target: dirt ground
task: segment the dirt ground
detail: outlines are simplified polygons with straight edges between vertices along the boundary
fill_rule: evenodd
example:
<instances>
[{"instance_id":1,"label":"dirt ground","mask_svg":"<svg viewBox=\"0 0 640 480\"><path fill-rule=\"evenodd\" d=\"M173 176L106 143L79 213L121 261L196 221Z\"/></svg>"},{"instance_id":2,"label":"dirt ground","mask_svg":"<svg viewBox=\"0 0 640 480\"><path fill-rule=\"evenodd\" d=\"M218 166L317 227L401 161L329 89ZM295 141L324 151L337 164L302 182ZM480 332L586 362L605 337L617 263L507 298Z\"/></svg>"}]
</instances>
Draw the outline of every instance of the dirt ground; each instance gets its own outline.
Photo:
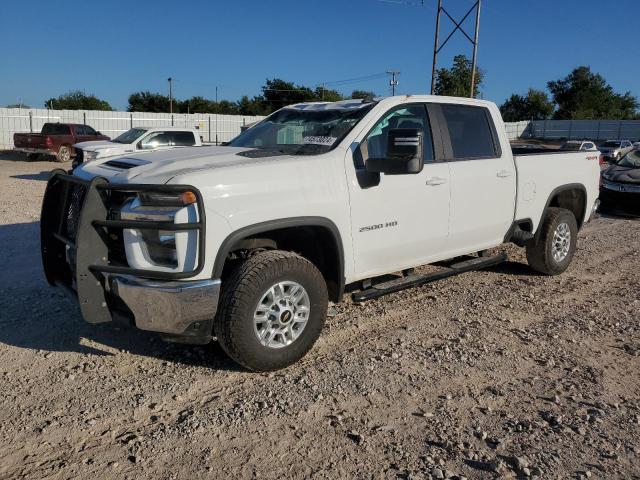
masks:
<instances>
[{"instance_id":1,"label":"dirt ground","mask_svg":"<svg viewBox=\"0 0 640 480\"><path fill-rule=\"evenodd\" d=\"M121 479L275 478L407 478L541 478L640 478L640 224L637 220L600 217L581 230L577 254L570 269L559 277L539 277L526 267L522 250L508 246L509 262L487 271L474 272L360 305L347 301L336 306L317 345L307 357L285 371L257 375L238 369L215 343L204 347L168 344L150 334L110 324L95 326L84 323L75 304L44 281L39 258L39 211L48 171L60 165L50 162L24 162L2 153L0 163L0 479L116 478Z\"/></svg>"}]
</instances>

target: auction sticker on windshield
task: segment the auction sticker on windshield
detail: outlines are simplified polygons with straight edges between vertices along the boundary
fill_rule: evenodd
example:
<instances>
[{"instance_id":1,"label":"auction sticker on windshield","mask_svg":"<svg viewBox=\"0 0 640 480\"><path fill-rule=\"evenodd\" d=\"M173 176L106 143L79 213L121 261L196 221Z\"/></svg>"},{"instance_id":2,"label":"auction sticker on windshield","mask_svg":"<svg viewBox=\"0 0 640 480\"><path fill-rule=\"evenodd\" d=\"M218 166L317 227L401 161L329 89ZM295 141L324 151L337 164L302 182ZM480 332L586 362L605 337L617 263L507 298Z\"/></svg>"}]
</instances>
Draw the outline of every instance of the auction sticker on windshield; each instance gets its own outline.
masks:
<instances>
[{"instance_id":1,"label":"auction sticker on windshield","mask_svg":"<svg viewBox=\"0 0 640 480\"><path fill-rule=\"evenodd\" d=\"M304 144L309 144L327 146L332 146L337 139L336 137L322 136L305 136L303 139Z\"/></svg>"}]
</instances>

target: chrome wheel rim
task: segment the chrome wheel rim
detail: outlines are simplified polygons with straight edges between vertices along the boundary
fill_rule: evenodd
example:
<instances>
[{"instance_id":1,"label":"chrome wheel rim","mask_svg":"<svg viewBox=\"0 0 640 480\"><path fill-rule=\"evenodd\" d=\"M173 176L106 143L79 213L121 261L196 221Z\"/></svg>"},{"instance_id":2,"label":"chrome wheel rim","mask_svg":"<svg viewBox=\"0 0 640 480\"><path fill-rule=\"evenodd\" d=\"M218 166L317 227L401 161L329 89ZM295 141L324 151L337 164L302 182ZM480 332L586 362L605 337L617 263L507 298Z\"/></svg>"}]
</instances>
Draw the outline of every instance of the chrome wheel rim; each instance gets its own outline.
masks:
<instances>
[{"instance_id":1,"label":"chrome wheel rim","mask_svg":"<svg viewBox=\"0 0 640 480\"><path fill-rule=\"evenodd\" d=\"M60 156L63 162L67 162L70 158L70 150L67 148L62 146Z\"/></svg>"},{"instance_id":2,"label":"chrome wheel rim","mask_svg":"<svg viewBox=\"0 0 640 480\"><path fill-rule=\"evenodd\" d=\"M552 252L553 259L558 263L563 261L567 256L569 252L571 240L571 232L568 223L560 223L556 228L553 235Z\"/></svg>"},{"instance_id":3,"label":"chrome wheel rim","mask_svg":"<svg viewBox=\"0 0 640 480\"><path fill-rule=\"evenodd\" d=\"M291 281L282 281L272 286L261 296L254 313L254 332L262 345L269 348L281 348L291 345L302 333L308 322L310 311L310 300L307 291L298 283Z\"/></svg>"}]
</instances>

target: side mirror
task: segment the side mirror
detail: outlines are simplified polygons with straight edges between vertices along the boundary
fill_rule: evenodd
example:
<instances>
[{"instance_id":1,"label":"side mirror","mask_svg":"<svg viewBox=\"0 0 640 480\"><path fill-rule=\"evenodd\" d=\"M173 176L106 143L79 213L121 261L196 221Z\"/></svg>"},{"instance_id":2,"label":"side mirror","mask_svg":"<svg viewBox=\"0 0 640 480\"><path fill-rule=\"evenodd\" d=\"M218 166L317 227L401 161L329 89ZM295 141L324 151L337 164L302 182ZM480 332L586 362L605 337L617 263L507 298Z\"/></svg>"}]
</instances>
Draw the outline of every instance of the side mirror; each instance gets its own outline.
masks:
<instances>
[{"instance_id":1,"label":"side mirror","mask_svg":"<svg viewBox=\"0 0 640 480\"><path fill-rule=\"evenodd\" d=\"M370 158L366 160L365 168L368 172L392 174L416 174L422 172L423 164L424 134L422 129L410 128L390 129L388 133L387 153L385 158Z\"/></svg>"}]
</instances>

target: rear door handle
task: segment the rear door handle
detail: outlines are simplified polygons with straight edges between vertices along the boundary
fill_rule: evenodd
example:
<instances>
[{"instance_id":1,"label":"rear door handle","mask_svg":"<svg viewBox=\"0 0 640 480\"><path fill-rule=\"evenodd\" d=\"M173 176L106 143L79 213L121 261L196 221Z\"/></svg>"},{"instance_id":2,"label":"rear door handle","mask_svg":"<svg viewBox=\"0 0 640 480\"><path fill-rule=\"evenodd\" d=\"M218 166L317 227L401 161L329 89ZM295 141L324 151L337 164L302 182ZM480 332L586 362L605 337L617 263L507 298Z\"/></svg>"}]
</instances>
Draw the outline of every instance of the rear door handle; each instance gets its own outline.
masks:
<instances>
[{"instance_id":1,"label":"rear door handle","mask_svg":"<svg viewBox=\"0 0 640 480\"><path fill-rule=\"evenodd\" d=\"M497 172L497 177L504 178L510 177L512 174L512 172L508 170L501 170Z\"/></svg>"},{"instance_id":2,"label":"rear door handle","mask_svg":"<svg viewBox=\"0 0 640 480\"><path fill-rule=\"evenodd\" d=\"M432 177L427 179L426 184L426 185L430 186L434 186L441 185L445 183L446 183L446 179L441 177Z\"/></svg>"}]
</instances>

